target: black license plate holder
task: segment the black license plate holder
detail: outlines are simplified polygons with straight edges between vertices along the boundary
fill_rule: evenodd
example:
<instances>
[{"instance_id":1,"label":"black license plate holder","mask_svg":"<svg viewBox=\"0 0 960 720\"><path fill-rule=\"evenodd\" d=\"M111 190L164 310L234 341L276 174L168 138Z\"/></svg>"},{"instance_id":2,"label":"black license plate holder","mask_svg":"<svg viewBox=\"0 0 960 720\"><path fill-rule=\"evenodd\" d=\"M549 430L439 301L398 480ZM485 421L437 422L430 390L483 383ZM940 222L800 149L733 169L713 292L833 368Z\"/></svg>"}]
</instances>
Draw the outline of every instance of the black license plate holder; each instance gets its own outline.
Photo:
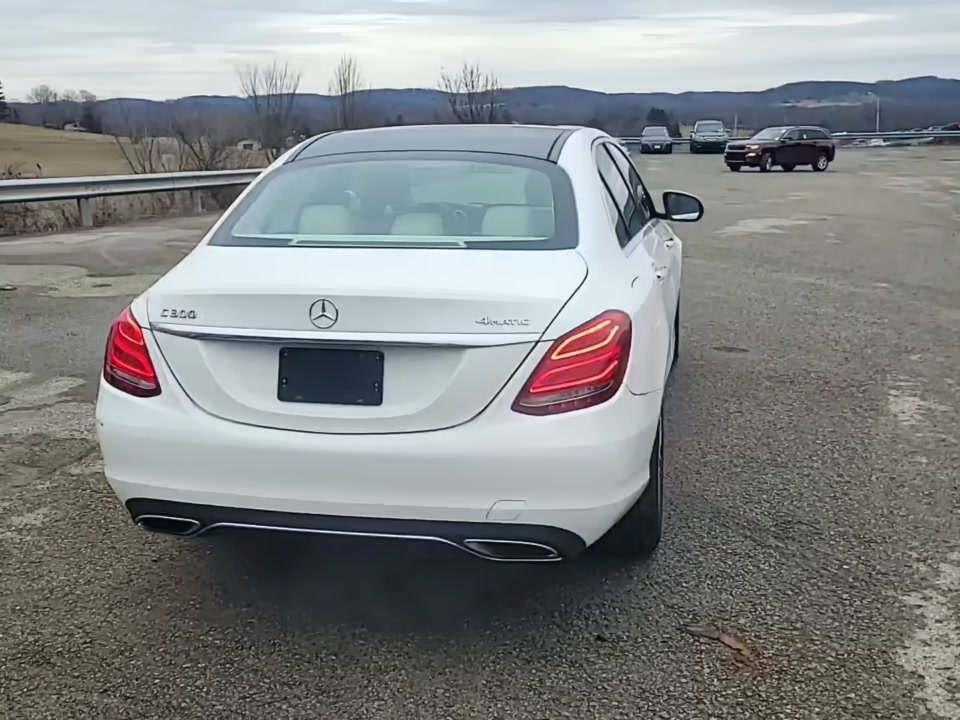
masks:
<instances>
[{"instance_id":1,"label":"black license plate holder","mask_svg":"<svg viewBox=\"0 0 960 720\"><path fill-rule=\"evenodd\" d=\"M280 349L277 396L280 401L298 403L374 406L382 405L383 395L384 354L378 351L342 349L285 347Z\"/></svg>"}]
</instances>

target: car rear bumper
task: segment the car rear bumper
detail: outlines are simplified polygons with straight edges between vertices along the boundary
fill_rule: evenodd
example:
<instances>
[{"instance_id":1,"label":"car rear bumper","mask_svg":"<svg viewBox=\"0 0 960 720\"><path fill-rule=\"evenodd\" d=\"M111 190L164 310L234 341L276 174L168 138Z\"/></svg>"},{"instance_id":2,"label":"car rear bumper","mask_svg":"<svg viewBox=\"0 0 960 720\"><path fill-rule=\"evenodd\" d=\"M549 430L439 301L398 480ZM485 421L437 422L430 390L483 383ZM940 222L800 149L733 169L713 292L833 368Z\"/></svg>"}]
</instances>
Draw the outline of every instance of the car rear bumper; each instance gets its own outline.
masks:
<instances>
[{"instance_id":1,"label":"car rear bumper","mask_svg":"<svg viewBox=\"0 0 960 720\"><path fill-rule=\"evenodd\" d=\"M187 537L195 537L216 533L251 530L438 543L444 544L483 558L498 561L528 561L551 562L576 558L586 548L583 539L574 533L560 528L516 523L466 522L396 519L322 515L212 506L165 500L135 498L127 501L126 506L134 522L149 530Z\"/></svg>"},{"instance_id":2,"label":"car rear bumper","mask_svg":"<svg viewBox=\"0 0 960 720\"><path fill-rule=\"evenodd\" d=\"M649 144L643 143L641 146L641 152L649 154L668 153L672 153L672 144L670 143L659 144L659 148L654 144Z\"/></svg>"},{"instance_id":3,"label":"car rear bumper","mask_svg":"<svg viewBox=\"0 0 960 720\"><path fill-rule=\"evenodd\" d=\"M722 153L726 150L727 141L725 140L720 141L702 140L691 140L691 150L705 152L713 152Z\"/></svg>"},{"instance_id":4,"label":"car rear bumper","mask_svg":"<svg viewBox=\"0 0 960 720\"><path fill-rule=\"evenodd\" d=\"M222 512L257 511L294 514L316 531L345 529L339 525L327 527L329 516L363 521L365 535L392 534L395 521L496 524L519 540L531 540L531 528L550 528L574 534L586 547L601 537L635 501L648 481L648 461L658 423L662 391L639 396L622 389L616 397L601 406L563 415L538 418L509 412L509 399L498 399L481 415L462 426L430 432L371 435L320 434L249 426L217 418L197 409L174 383L167 383L156 398L134 398L102 382L97 407L97 426L108 484L133 513L143 514L143 503L184 503L218 509L192 529L213 524ZM566 544L557 550L565 557L576 544Z\"/></svg>"}]
</instances>

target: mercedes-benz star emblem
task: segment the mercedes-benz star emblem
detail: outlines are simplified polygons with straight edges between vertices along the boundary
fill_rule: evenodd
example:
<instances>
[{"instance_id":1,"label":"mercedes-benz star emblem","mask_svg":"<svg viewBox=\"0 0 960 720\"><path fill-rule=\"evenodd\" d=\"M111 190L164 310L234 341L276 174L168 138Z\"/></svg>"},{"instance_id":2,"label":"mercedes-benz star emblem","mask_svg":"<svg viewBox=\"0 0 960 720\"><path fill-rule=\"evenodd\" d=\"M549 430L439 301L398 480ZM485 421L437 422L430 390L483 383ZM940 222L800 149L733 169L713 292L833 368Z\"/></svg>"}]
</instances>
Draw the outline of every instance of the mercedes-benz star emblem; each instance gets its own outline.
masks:
<instances>
[{"instance_id":1,"label":"mercedes-benz star emblem","mask_svg":"<svg viewBox=\"0 0 960 720\"><path fill-rule=\"evenodd\" d=\"M336 324L339 316L339 311L332 301L326 298L317 300L310 306L309 313L310 320L314 326L320 329L327 329Z\"/></svg>"}]
</instances>

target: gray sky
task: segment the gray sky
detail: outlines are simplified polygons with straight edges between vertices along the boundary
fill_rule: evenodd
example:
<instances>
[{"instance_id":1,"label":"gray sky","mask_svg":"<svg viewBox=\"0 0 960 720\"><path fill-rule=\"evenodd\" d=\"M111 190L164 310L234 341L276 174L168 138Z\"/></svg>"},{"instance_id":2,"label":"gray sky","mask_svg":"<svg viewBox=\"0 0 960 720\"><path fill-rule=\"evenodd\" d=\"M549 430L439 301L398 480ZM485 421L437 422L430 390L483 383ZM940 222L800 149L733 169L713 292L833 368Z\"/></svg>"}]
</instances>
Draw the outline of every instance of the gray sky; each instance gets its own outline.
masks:
<instances>
[{"instance_id":1,"label":"gray sky","mask_svg":"<svg viewBox=\"0 0 960 720\"><path fill-rule=\"evenodd\" d=\"M504 85L565 84L607 91L671 91L724 89L760 89L802 79L878 80L930 74L960 78L960 3L956 0L657 0L266 0L87 0L80 2L46 2L42 0L0 0L0 76L9 98L22 98L34 84L87 89L102 97L131 96L161 99L193 94L236 94L238 66L280 58L302 69L304 92L326 92L332 68L340 54L352 53L359 59L365 78L372 87L434 87L441 70L469 60L497 72Z\"/></svg>"}]
</instances>

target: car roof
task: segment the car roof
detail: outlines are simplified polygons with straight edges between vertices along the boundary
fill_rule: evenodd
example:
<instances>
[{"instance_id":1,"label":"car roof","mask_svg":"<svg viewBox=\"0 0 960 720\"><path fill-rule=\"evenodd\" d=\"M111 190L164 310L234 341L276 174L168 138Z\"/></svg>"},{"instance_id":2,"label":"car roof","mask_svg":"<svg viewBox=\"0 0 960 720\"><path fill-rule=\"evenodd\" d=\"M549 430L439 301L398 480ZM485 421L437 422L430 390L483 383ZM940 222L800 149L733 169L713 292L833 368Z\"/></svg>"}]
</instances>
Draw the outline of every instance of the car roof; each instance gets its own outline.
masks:
<instances>
[{"instance_id":1,"label":"car roof","mask_svg":"<svg viewBox=\"0 0 960 720\"><path fill-rule=\"evenodd\" d=\"M475 125L451 124L390 127L348 131L337 131L316 137L291 160L314 158L323 156L366 152L413 151L479 152L517 155L555 161L565 140L577 128L528 125Z\"/></svg>"}]
</instances>

